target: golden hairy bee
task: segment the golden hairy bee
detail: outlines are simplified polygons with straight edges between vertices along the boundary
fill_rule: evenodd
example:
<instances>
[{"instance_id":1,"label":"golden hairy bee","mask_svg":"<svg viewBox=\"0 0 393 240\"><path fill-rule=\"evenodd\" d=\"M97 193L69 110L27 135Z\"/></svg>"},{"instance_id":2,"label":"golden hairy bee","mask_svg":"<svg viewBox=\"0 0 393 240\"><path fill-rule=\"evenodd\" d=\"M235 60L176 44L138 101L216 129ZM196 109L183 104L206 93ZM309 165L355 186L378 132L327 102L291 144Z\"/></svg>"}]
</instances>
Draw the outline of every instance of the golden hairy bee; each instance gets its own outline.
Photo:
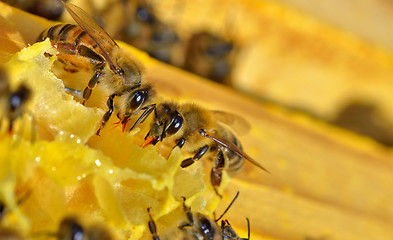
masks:
<instances>
[{"instance_id":1,"label":"golden hairy bee","mask_svg":"<svg viewBox=\"0 0 393 240\"><path fill-rule=\"evenodd\" d=\"M144 146L151 144L155 145L156 143L165 139L171 144L172 143L186 152L194 154L194 156L186 159L181 163L181 167L186 168L206 155L214 162L211 172L211 183L218 195L217 189L222 180L222 176L224 169L230 176L234 176L242 170L244 164L244 160L247 160L263 170L268 171L245 153L240 142L228 126L238 130L240 132L247 132L250 126L244 119L237 115L219 111L210 111L190 103L179 104L174 102L164 102L154 107L154 118L151 123L150 130L146 136Z\"/></svg>"},{"instance_id":2,"label":"golden hairy bee","mask_svg":"<svg viewBox=\"0 0 393 240\"><path fill-rule=\"evenodd\" d=\"M32 95L31 91L25 84L21 84L17 89L13 90L10 87L9 81L9 77L4 67L0 67L0 127L3 121L8 121L8 130L10 134L13 129L15 120L19 118L25 111L25 107L27 102L31 97Z\"/></svg>"},{"instance_id":3,"label":"golden hairy bee","mask_svg":"<svg viewBox=\"0 0 393 240\"><path fill-rule=\"evenodd\" d=\"M58 24L43 31L37 40L40 41L49 38L52 44L59 52L57 60L63 64L65 70L71 73L79 71L79 69L87 69L93 72L92 76L83 92L83 104L88 100L91 95L93 89L98 83L106 91L109 96L107 102L108 109L102 119L101 125L96 132L97 136L110 118L114 110L114 99L116 96L119 109L118 116L122 124L124 129L130 118L135 115L153 99L155 93L151 85L142 81L144 76L143 67L136 58L132 56L121 48L116 43L85 11L74 4L62 2L67 11L79 25L67 24Z\"/></svg>"},{"instance_id":4,"label":"golden hairy bee","mask_svg":"<svg viewBox=\"0 0 393 240\"><path fill-rule=\"evenodd\" d=\"M217 82L230 85L231 83L231 74L234 66L237 50L237 46L232 42L208 32L204 31L195 34L188 40L185 55L184 66L182 67L186 70Z\"/></svg>"},{"instance_id":5,"label":"golden hairy bee","mask_svg":"<svg viewBox=\"0 0 393 240\"><path fill-rule=\"evenodd\" d=\"M172 27L166 24L157 17L152 6L145 0L140 0L136 1L121 1L124 5L124 16L125 14L124 22L122 27L117 35L120 39L146 52L151 56L161 61L175 65L180 65L178 58L178 52L180 44L180 39L178 35Z\"/></svg>"},{"instance_id":6,"label":"golden hairy bee","mask_svg":"<svg viewBox=\"0 0 393 240\"><path fill-rule=\"evenodd\" d=\"M190 207L185 204L185 198L183 198L183 209L185 213L186 217L186 221L182 222L177 228L171 229L165 234L163 235L162 239L197 240L250 240L250 224L247 218L248 226L248 238L240 238L234 230L227 220L223 220L220 227L217 223L224 215L229 209L238 196L238 193L224 212L219 218L215 220L205 215L200 213L196 213L192 212ZM152 235L152 240L160 240L160 236L159 236L157 231L157 227L153 219L149 209L148 208L149 219L148 224L149 230Z\"/></svg>"}]
</instances>

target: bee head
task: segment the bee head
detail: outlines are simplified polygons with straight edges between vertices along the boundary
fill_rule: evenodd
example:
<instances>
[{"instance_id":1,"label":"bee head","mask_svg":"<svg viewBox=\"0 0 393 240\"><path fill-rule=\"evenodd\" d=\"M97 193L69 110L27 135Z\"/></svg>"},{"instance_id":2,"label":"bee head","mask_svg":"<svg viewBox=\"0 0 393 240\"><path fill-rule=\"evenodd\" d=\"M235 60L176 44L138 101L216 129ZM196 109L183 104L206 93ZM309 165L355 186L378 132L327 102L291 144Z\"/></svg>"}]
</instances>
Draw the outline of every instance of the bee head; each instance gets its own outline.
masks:
<instances>
[{"instance_id":1,"label":"bee head","mask_svg":"<svg viewBox=\"0 0 393 240\"><path fill-rule=\"evenodd\" d=\"M62 220L60 224L58 234L57 232L58 239L62 239L79 240L84 239L84 232L83 228L77 220L73 217L67 217Z\"/></svg>"},{"instance_id":2,"label":"bee head","mask_svg":"<svg viewBox=\"0 0 393 240\"><path fill-rule=\"evenodd\" d=\"M209 218L204 215L200 214L197 214L197 222L196 220L198 235L199 235L205 240L221 240L222 238L220 232L220 230L215 222Z\"/></svg>"},{"instance_id":3,"label":"bee head","mask_svg":"<svg viewBox=\"0 0 393 240\"><path fill-rule=\"evenodd\" d=\"M155 113L155 117L151 125L151 129L145 139L145 146L151 144L155 145L158 141L162 141L166 137L176 134L180 130L183 125L184 120L182 115L176 110L176 105L168 103L164 103L157 106Z\"/></svg>"},{"instance_id":4,"label":"bee head","mask_svg":"<svg viewBox=\"0 0 393 240\"><path fill-rule=\"evenodd\" d=\"M127 118L137 114L142 110L143 110L146 105L154 98L155 92L153 88L150 84L142 84L141 86L134 89L127 94L122 95L124 96L119 97L119 113L120 119Z\"/></svg>"},{"instance_id":5,"label":"bee head","mask_svg":"<svg viewBox=\"0 0 393 240\"><path fill-rule=\"evenodd\" d=\"M9 102L9 106L10 111L14 111L21 107L31 95L31 92L26 86L22 85L14 92L10 95Z\"/></svg>"}]
</instances>

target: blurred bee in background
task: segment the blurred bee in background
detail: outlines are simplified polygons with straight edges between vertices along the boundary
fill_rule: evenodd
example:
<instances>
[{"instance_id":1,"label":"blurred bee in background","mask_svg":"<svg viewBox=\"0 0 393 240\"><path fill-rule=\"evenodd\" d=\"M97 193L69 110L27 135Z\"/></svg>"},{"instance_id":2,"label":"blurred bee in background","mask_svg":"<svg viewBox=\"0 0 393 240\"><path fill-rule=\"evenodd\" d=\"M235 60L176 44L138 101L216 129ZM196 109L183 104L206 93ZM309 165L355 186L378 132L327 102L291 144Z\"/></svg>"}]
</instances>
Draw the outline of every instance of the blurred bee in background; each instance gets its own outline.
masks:
<instances>
[{"instance_id":1,"label":"blurred bee in background","mask_svg":"<svg viewBox=\"0 0 393 240\"><path fill-rule=\"evenodd\" d=\"M58 232L53 234L57 239L62 240L80 240L84 239L93 240L110 240L114 238L108 229L103 226L99 225L93 225L87 228L83 226L77 218L73 216L67 216L60 222Z\"/></svg>"},{"instance_id":2,"label":"blurred bee in background","mask_svg":"<svg viewBox=\"0 0 393 240\"><path fill-rule=\"evenodd\" d=\"M181 60L178 60L176 55L180 55L181 45L180 38L173 28L159 19L157 17L152 6L145 0L121 0L124 5L125 19L123 26L116 36L121 40L126 42L148 53L152 57L164 62L179 66Z\"/></svg>"},{"instance_id":3,"label":"blurred bee in background","mask_svg":"<svg viewBox=\"0 0 393 240\"><path fill-rule=\"evenodd\" d=\"M267 170L245 153L242 149L241 143L227 126L232 127L240 133L244 133L248 131L250 127L247 121L237 115L218 111L209 111L191 103L180 104L173 102L164 102L154 107L154 118L151 123L150 130L146 136L144 146L151 144L155 145L158 141L162 141L166 138L187 153L194 153L193 157L186 159L180 165L184 168L189 166L200 159L205 155L214 161L211 173L211 184L218 195L221 196L217 190L221 183L224 169L230 177L238 174L242 169L244 164L244 160L247 160L256 166L266 171Z\"/></svg>"},{"instance_id":4,"label":"blurred bee in background","mask_svg":"<svg viewBox=\"0 0 393 240\"><path fill-rule=\"evenodd\" d=\"M216 222L220 220L229 209L233 203L236 199L239 193L237 194L230 204L221 216L221 217L215 220L203 214L199 213L195 213L191 212L191 208L185 204L185 198L183 198L183 209L186 214L187 221L182 223L175 229L170 229L168 233L163 236L163 239L169 239L198 240L241 240L239 239L250 240L250 227L248 219L248 238L240 238L231 226L227 220L223 220L220 228ZM149 230L152 235L153 240L159 240L160 238L157 232L157 228L155 223L150 212L150 207L148 210L149 218L148 227L149 225Z\"/></svg>"},{"instance_id":5,"label":"blurred bee in background","mask_svg":"<svg viewBox=\"0 0 393 240\"><path fill-rule=\"evenodd\" d=\"M31 13L48 19L51 20L59 20L64 10L63 6L59 0L0 0L12 6Z\"/></svg>"},{"instance_id":6,"label":"blurred bee in background","mask_svg":"<svg viewBox=\"0 0 393 240\"><path fill-rule=\"evenodd\" d=\"M152 57L164 62L177 66L181 66L183 63L183 45L176 31L170 26L159 19L155 13L153 6L149 4L146 0L114 0L111 4L106 6L103 10L98 10L97 7L93 10L95 16L105 29L112 34L115 38L125 42L147 53Z\"/></svg>"},{"instance_id":7,"label":"blurred bee in background","mask_svg":"<svg viewBox=\"0 0 393 240\"><path fill-rule=\"evenodd\" d=\"M387 146L393 146L393 132L391 127L391 123L384 117L380 109L378 108L376 103L369 102L362 100L356 100L350 102L340 110L331 122L331 123L359 134L368 136L383 144Z\"/></svg>"},{"instance_id":8,"label":"blurred bee in background","mask_svg":"<svg viewBox=\"0 0 393 240\"><path fill-rule=\"evenodd\" d=\"M11 90L9 83L9 77L4 67L0 67L0 126L4 121L8 121L8 132L11 133L14 127L15 120L19 118L26 112L25 108L26 104L32 95L31 90L26 86L22 83L16 90Z\"/></svg>"},{"instance_id":9,"label":"blurred bee in background","mask_svg":"<svg viewBox=\"0 0 393 240\"><path fill-rule=\"evenodd\" d=\"M223 38L208 32L204 31L192 35L188 41L185 53L184 69L206 78L210 79L223 84L231 85L231 75L235 60L236 50L237 52L236 45L232 42L228 41Z\"/></svg>"},{"instance_id":10,"label":"blurred bee in background","mask_svg":"<svg viewBox=\"0 0 393 240\"><path fill-rule=\"evenodd\" d=\"M116 43L87 13L77 6L70 3L66 3L62 1L68 12L79 25L67 24L60 24L49 28L42 32L38 39L39 42L49 37L53 46L59 50L58 61L63 64L64 70L70 73L78 72L81 69L86 69L94 73L83 92L83 105L88 100L91 95L93 88L99 83L109 96L107 102L108 109L102 119L101 124L96 133L98 135L112 115L114 108L114 99L116 96L119 109L118 116L120 119L124 129L130 117L138 113L155 95L151 85L147 83L142 83L143 76L143 67L138 60L120 48Z\"/></svg>"}]
</instances>

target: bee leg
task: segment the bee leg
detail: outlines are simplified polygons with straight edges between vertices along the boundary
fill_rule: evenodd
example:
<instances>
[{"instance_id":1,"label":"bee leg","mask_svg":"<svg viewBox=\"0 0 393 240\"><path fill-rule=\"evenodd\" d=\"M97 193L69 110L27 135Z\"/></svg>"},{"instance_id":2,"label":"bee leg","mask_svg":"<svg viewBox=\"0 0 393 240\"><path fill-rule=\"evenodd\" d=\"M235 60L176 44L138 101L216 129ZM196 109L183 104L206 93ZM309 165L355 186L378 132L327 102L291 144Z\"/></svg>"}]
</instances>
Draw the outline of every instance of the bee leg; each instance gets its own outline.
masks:
<instances>
[{"instance_id":1,"label":"bee leg","mask_svg":"<svg viewBox=\"0 0 393 240\"><path fill-rule=\"evenodd\" d=\"M111 94L113 95L110 95L107 101L107 105L109 109L108 110L104 115L101 121L101 125L99 129L97 130L96 135L98 135L99 137L100 132L104 127L111 116L114 108L113 100L116 95L115 94Z\"/></svg>"},{"instance_id":2,"label":"bee leg","mask_svg":"<svg viewBox=\"0 0 393 240\"><path fill-rule=\"evenodd\" d=\"M153 236L153 240L160 240L159 235L158 237L156 225L152 217L150 212L150 208L147 208L148 212L150 220L149 219L148 225L150 232Z\"/></svg>"},{"instance_id":3,"label":"bee leg","mask_svg":"<svg viewBox=\"0 0 393 240\"><path fill-rule=\"evenodd\" d=\"M172 152L176 147L182 148L185 142L185 139L184 138L180 138L177 142L177 144L172 148Z\"/></svg>"},{"instance_id":4,"label":"bee leg","mask_svg":"<svg viewBox=\"0 0 393 240\"><path fill-rule=\"evenodd\" d=\"M79 54L80 55L84 57L89 58L90 60L95 66L94 68L95 72L91 79L89 80L88 85L84 90L83 95L83 99L82 104L84 105L91 95L92 90L96 85L101 74L101 72L105 65L105 61L104 58L86 46L80 45L77 50Z\"/></svg>"},{"instance_id":5,"label":"bee leg","mask_svg":"<svg viewBox=\"0 0 393 240\"><path fill-rule=\"evenodd\" d=\"M198 152L191 158L186 159L182 161L181 166L183 168L187 167L191 165L196 161L197 161L201 158L202 158L205 153L209 150L209 146L207 145L205 145L205 146L198 150Z\"/></svg>"},{"instance_id":6,"label":"bee leg","mask_svg":"<svg viewBox=\"0 0 393 240\"><path fill-rule=\"evenodd\" d=\"M83 93L83 99L82 104L85 105L86 101L90 98L92 91L93 87L94 88L98 81L99 76L101 75L101 71L96 71L93 76L89 81L87 86L84 90Z\"/></svg>"},{"instance_id":7,"label":"bee leg","mask_svg":"<svg viewBox=\"0 0 393 240\"><path fill-rule=\"evenodd\" d=\"M211 183L217 195L221 198L222 198L222 195L218 192L218 188L220 185L221 184L223 171L225 167L225 159L224 154L220 148L218 148L216 158L213 166L211 172Z\"/></svg>"},{"instance_id":8,"label":"bee leg","mask_svg":"<svg viewBox=\"0 0 393 240\"><path fill-rule=\"evenodd\" d=\"M186 215L188 222L184 223L183 223L177 227L182 230L186 227L191 226L193 226L194 222L192 213L191 212L191 208L186 205L185 201L186 201L185 197L183 197L183 209L186 213Z\"/></svg>"}]
</instances>

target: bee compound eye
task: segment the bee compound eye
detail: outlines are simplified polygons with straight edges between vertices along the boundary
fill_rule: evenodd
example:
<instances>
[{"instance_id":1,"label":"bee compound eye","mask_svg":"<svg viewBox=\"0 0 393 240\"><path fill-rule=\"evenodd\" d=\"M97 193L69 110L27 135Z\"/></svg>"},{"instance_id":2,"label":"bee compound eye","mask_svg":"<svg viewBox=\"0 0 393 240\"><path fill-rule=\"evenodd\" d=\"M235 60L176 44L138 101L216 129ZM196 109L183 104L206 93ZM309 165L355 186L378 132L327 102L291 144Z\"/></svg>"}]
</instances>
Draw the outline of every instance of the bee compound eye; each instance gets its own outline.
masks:
<instances>
[{"instance_id":1,"label":"bee compound eye","mask_svg":"<svg viewBox=\"0 0 393 240\"><path fill-rule=\"evenodd\" d=\"M205 217L202 217L200 220L200 230L203 235L204 239L212 239L214 238L215 230L213 226L211 225L211 221Z\"/></svg>"},{"instance_id":2,"label":"bee compound eye","mask_svg":"<svg viewBox=\"0 0 393 240\"><path fill-rule=\"evenodd\" d=\"M84 236L84 232L82 227L76 224L71 227L71 240L83 240Z\"/></svg>"},{"instance_id":3,"label":"bee compound eye","mask_svg":"<svg viewBox=\"0 0 393 240\"><path fill-rule=\"evenodd\" d=\"M134 110L138 109L144 102L145 101L147 92L144 90L140 90L135 92L134 92L131 98L130 105L131 109Z\"/></svg>"},{"instance_id":4,"label":"bee compound eye","mask_svg":"<svg viewBox=\"0 0 393 240\"><path fill-rule=\"evenodd\" d=\"M22 105L22 104L29 96L29 91L26 87L22 86L17 91L10 95L9 108L13 111Z\"/></svg>"},{"instance_id":5,"label":"bee compound eye","mask_svg":"<svg viewBox=\"0 0 393 240\"><path fill-rule=\"evenodd\" d=\"M154 19L153 15L149 12L147 8L143 6L138 6L137 11L137 17L139 20L143 22L154 23Z\"/></svg>"},{"instance_id":6,"label":"bee compound eye","mask_svg":"<svg viewBox=\"0 0 393 240\"><path fill-rule=\"evenodd\" d=\"M166 131L169 134L174 134L179 131L183 124L183 117L177 112L175 113L177 113L168 127Z\"/></svg>"}]
</instances>

